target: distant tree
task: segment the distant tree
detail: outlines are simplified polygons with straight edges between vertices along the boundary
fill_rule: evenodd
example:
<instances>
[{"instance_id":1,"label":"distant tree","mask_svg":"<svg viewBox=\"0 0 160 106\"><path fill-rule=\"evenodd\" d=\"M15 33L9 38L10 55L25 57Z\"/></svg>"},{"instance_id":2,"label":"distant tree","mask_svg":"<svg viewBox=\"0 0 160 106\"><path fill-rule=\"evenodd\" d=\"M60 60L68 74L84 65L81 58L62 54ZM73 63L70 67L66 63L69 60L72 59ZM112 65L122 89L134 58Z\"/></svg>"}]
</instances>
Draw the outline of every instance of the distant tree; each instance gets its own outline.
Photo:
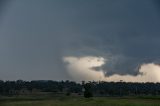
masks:
<instances>
[{"instance_id":1,"label":"distant tree","mask_svg":"<svg viewBox=\"0 0 160 106\"><path fill-rule=\"evenodd\" d=\"M66 94L66 96L70 96L72 94L68 91Z\"/></svg>"},{"instance_id":2,"label":"distant tree","mask_svg":"<svg viewBox=\"0 0 160 106\"><path fill-rule=\"evenodd\" d=\"M84 97L87 98L93 97L92 90L92 84L90 83L86 83L84 86Z\"/></svg>"}]
</instances>

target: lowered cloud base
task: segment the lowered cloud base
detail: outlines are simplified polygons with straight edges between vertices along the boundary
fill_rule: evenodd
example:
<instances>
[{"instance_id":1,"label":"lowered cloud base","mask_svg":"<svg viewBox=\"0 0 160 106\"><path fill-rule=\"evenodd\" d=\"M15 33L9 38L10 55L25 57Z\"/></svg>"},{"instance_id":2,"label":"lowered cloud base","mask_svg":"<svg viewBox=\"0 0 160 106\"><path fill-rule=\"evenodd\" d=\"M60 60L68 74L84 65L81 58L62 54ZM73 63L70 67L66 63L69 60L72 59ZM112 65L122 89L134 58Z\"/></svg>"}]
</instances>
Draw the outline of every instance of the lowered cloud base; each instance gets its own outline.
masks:
<instances>
[{"instance_id":1,"label":"lowered cloud base","mask_svg":"<svg viewBox=\"0 0 160 106\"><path fill-rule=\"evenodd\" d=\"M79 57L70 56L68 57L64 57L63 60L65 63L69 63L65 65L67 66L66 67L70 76L74 79L72 80L80 81L84 80L89 81L118 81L122 80L126 82L160 82L160 66L158 64L150 63L146 63L141 65L139 69L139 73L142 73L135 76L131 75L123 75L115 74L110 76L106 76L108 71L100 69L99 71L95 70L94 66L95 67L99 67L99 69L102 65L107 64L107 59L102 58L104 57L89 56ZM105 73L103 72L107 72Z\"/></svg>"}]
</instances>

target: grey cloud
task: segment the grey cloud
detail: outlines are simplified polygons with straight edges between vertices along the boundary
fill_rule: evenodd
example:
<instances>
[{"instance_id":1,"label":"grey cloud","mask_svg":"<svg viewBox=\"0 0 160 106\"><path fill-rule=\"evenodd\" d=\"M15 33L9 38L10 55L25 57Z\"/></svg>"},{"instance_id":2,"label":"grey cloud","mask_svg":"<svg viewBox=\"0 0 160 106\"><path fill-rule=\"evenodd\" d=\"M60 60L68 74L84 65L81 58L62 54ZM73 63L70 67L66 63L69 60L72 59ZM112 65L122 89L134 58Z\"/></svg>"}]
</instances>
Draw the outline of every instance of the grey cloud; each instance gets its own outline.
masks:
<instances>
[{"instance_id":1,"label":"grey cloud","mask_svg":"<svg viewBox=\"0 0 160 106\"><path fill-rule=\"evenodd\" d=\"M107 75L119 74L122 75L128 74L135 75L139 74L138 69L139 65L150 62L156 62L159 58L159 45L160 33L159 28L160 24L159 19L159 12L156 11L154 2L150 1L113 1L115 2L101 4L101 7L97 7L96 9L91 6L88 10L82 12L83 20L87 25L85 26L83 22L77 24L80 24L78 28L81 30L83 30L81 36L81 40L79 44L81 48L88 46L85 50L79 51L87 54L87 55L91 54L98 55L102 55L110 60L102 67L106 72L107 70ZM91 47L93 51L88 52Z\"/></svg>"},{"instance_id":2,"label":"grey cloud","mask_svg":"<svg viewBox=\"0 0 160 106\"><path fill-rule=\"evenodd\" d=\"M102 68L107 71L107 75L119 74L123 75L127 74L134 75L140 74L136 70L139 65L148 62L154 62L159 63L159 55L160 49L159 45L160 33L159 29L160 25L160 15L157 9L157 5L154 1L146 0L120 0L105 0L97 1L99 0L77 1L72 0L66 1L53 1L49 0L44 2L43 0L27 1L19 0L12 2L12 6L8 10L6 15L0 28L0 48L2 52L0 54L2 60L0 61L1 69L0 73L2 78L13 79L21 78L28 79L70 79L67 73L62 60L63 56L82 56L91 55L102 56L109 60Z\"/></svg>"}]
</instances>

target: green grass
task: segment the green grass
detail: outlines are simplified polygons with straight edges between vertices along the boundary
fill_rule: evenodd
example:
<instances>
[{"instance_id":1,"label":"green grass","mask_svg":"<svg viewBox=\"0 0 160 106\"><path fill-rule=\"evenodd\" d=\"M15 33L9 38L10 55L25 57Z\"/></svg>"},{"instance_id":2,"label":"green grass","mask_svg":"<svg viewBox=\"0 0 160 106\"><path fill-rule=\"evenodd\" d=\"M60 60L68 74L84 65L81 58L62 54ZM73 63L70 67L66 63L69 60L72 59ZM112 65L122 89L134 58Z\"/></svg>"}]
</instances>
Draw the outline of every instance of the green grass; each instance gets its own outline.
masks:
<instances>
[{"instance_id":1,"label":"green grass","mask_svg":"<svg viewBox=\"0 0 160 106\"><path fill-rule=\"evenodd\" d=\"M160 99L155 98L155 100L152 96L152 98L146 98L148 99L141 97L143 98L137 97L139 98L131 97L127 97L123 98L113 97L114 98L108 97L97 97L86 99L88 98L78 97L74 97L68 96L70 97L64 96L60 97L42 96L17 96L15 97L0 97L0 106L160 106Z\"/></svg>"}]
</instances>

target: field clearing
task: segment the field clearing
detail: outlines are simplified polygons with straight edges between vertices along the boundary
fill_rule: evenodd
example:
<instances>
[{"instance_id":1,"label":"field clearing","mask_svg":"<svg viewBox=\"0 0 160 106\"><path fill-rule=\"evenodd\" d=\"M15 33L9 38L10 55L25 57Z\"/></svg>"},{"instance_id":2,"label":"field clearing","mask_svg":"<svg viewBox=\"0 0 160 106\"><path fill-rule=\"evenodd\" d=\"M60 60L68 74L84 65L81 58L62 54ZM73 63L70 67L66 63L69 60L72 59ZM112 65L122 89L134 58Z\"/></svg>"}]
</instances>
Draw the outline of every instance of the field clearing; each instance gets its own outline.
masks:
<instances>
[{"instance_id":1,"label":"field clearing","mask_svg":"<svg viewBox=\"0 0 160 106\"><path fill-rule=\"evenodd\" d=\"M1 97L0 102L0 106L160 106L160 99L158 98L146 98L136 97L138 98L132 97L120 97L122 98L118 97L98 97L90 98L76 97L68 96L61 97L41 96L18 96L14 97Z\"/></svg>"}]
</instances>

